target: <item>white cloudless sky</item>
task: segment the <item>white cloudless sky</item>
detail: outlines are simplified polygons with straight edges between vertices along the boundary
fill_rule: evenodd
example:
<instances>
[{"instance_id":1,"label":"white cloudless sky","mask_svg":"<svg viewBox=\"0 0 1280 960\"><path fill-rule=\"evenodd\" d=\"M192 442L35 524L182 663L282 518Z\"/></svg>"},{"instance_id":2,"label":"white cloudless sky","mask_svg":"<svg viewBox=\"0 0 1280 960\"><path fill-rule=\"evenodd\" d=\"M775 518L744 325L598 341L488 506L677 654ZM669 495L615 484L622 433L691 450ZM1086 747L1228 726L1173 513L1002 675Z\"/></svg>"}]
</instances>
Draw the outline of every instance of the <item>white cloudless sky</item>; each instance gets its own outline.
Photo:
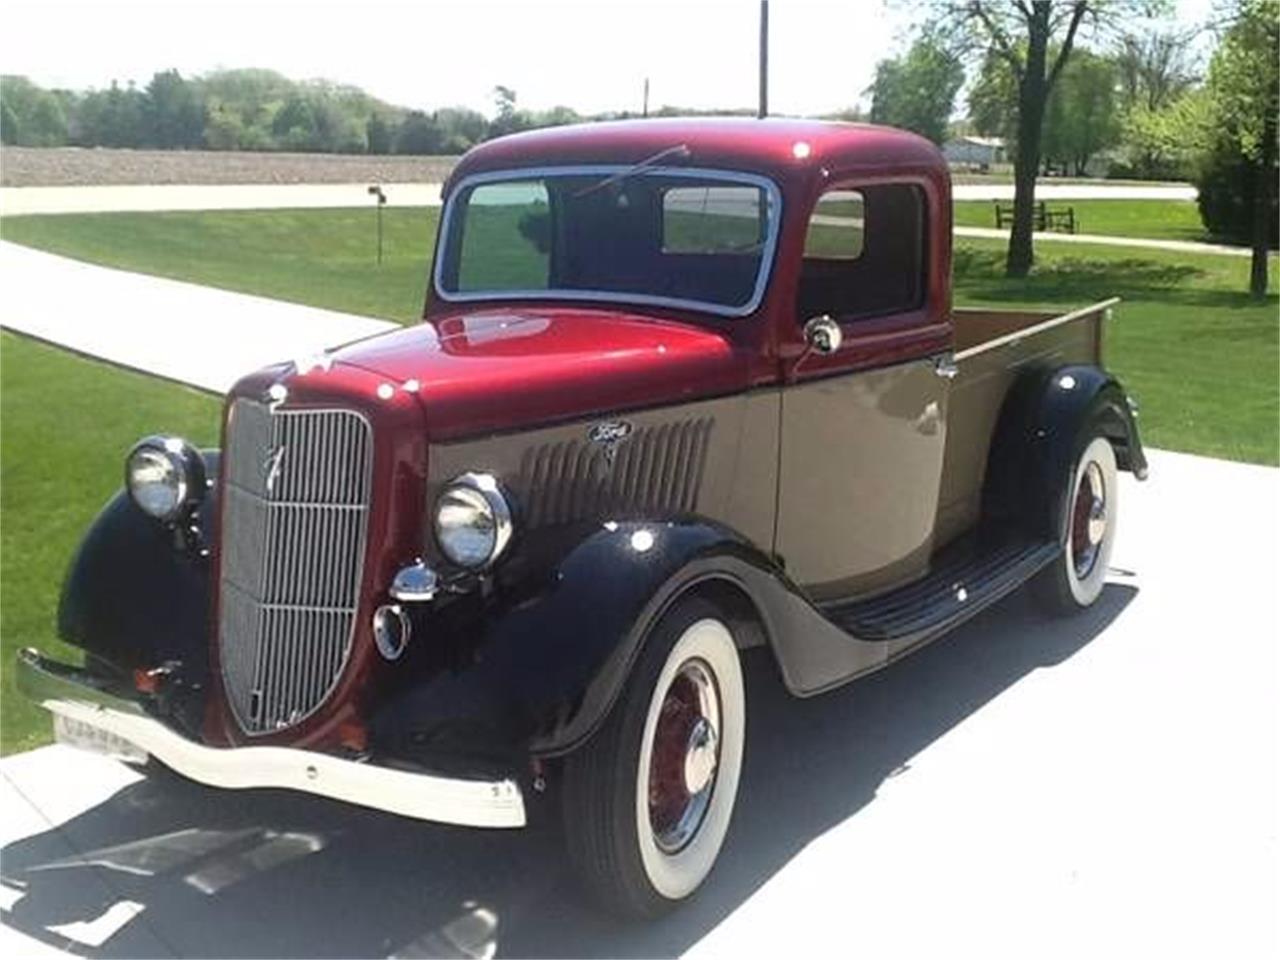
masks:
<instances>
[{"instance_id":1,"label":"white cloudless sky","mask_svg":"<svg viewBox=\"0 0 1280 960\"><path fill-rule=\"evenodd\" d=\"M391 103L425 110L459 103L492 113L492 88L499 83L517 90L519 106L539 110L563 103L585 113L640 108L644 79L650 78L650 106L755 107L757 91L758 0L543 0L471 0L328 2L321 0L149 0L6 0L0 10L0 72L25 75L41 85L82 89L132 81L142 86L156 71L174 67L189 76L217 68L266 67L295 79L323 78L356 85ZM903 5L873 0L774 0L770 5L770 107L774 113L813 114L838 110L863 100L877 61L901 48L909 21ZM1178 19L1189 23L1205 17L1213 0L1179 0Z\"/></svg>"}]
</instances>

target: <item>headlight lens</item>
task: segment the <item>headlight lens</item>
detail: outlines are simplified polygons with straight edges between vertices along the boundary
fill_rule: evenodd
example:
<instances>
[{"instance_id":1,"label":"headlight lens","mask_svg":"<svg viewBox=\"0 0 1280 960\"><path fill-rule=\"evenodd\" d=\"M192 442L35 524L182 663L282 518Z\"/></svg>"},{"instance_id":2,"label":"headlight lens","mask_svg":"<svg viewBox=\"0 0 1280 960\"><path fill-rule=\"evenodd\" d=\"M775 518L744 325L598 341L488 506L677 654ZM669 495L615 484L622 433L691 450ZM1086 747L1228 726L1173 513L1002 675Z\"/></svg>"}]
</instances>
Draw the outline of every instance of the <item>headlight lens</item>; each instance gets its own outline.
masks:
<instances>
[{"instance_id":1,"label":"headlight lens","mask_svg":"<svg viewBox=\"0 0 1280 960\"><path fill-rule=\"evenodd\" d=\"M172 522L197 502L204 494L205 478L203 461L198 452L186 441L173 437L149 437L136 444L126 459L125 482L130 496L139 509L156 519L165 522Z\"/></svg>"},{"instance_id":2,"label":"headlight lens","mask_svg":"<svg viewBox=\"0 0 1280 960\"><path fill-rule=\"evenodd\" d=\"M513 532L510 507L495 478L488 474L468 473L458 478L446 487L436 503L435 531L438 544L449 560L461 566L474 569L490 565L502 554L510 540Z\"/></svg>"}]
</instances>

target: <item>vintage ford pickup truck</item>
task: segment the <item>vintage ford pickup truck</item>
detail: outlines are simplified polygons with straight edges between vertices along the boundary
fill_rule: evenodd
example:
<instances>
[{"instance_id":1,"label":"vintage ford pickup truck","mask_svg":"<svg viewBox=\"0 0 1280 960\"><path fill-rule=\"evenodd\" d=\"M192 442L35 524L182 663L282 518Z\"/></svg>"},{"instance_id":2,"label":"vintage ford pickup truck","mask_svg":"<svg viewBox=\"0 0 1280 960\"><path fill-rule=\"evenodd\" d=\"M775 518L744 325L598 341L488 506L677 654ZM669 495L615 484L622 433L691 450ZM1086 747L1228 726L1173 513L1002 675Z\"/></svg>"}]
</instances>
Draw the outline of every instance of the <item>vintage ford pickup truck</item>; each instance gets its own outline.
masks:
<instances>
[{"instance_id":1,"label":"vintage ford pickup truck","mask_svg":"<svg viewBox=\"0 0 1280 960\"><path fill-rule=\"evenodd\" d=\"M595 895L629 915L651 915L693 894L714 866L734 808L749 723L739 652L763 646L788 692L810 697L872 672L941 635L1026 582L1052 614L1088 608L1102 591L1116 529L1117 469L1145 477L1146 463L1128 396L1100 364L1107 301L1063 315L952 308L950 178L938 150L918 136L873 126L742 119L637 121L563 128L502 138L471 150L448 178L423 323L247 375L227 396L221 452L157 434L127 453L124 488L91 527L70 568L57 620L61 637L85 650L84 666L61 665L28 648L19 655L20 687L51 711L60 737L227 788L286 787L425 820L482 827L523 827L535 807L560 805L571 859Z\"/></svg>"}]
</instances>

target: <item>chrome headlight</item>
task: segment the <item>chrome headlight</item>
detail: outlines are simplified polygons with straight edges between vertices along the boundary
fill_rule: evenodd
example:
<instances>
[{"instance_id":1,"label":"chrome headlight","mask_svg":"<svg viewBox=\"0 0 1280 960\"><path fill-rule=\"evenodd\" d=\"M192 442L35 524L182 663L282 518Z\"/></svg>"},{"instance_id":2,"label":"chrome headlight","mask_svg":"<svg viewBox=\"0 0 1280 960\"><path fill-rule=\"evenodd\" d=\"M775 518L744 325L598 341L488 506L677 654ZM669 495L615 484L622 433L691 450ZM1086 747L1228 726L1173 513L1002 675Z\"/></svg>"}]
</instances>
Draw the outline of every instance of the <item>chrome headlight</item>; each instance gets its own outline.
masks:
<instances>
[{"instance_id":1,"label":"chrome headlight","mask_svg":"<svg viewBox=\"0 0 1280 960\"><path fill-rule=\"evenodd\" d=\"M496 479L490 474L467 473L457 478L446 487L437 501L434 523L437 544L450 561L467 568L476 569L492 564L503 553L511 539L513 528L510 506Z\"/></svg>"},{"instance_id":2,"label":"chrome headlight","mask_svg":"<svg viewBox=\"0 0 1280 960\"><path fill-rule=\"evenodd\" d=\"M161 522L173 522L197 503L205 493L206 477L203 459L195 448L180 438L164 436L151 436L137 443L126 458L125 484L132 501L144 512Z\"/></svg>"}]
</instances>

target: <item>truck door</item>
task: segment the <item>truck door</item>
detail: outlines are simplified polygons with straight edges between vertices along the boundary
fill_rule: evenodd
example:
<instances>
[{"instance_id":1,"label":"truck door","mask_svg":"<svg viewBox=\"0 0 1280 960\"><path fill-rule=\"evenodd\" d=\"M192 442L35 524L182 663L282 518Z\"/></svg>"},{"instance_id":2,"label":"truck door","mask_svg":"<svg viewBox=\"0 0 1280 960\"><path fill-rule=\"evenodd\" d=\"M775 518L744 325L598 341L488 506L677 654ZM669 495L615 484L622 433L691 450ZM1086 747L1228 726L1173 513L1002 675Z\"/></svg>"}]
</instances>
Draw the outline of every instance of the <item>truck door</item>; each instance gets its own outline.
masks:
<instances>
[{"instance_id":1,"label":"truck door","mask_svg":"<svg viewBox=\"0 0 1280 960\"><path fill-rule=\"evenodd\" d=\"M946 198L930 194L923 183L891 182L840 186L822 193L810 217L797 290L790 368L783 371L778 523L775 547L791 577L819 601L839 599L895 587L925 573L931 552L946 435L949 376L954 373L948 312L949 218L943 208ZM839 324L839 347L827 355L804 347L804 323L824 315ZM929 230L931 221L946 229L944 238Z\"/></svg>"}]
</instances>

